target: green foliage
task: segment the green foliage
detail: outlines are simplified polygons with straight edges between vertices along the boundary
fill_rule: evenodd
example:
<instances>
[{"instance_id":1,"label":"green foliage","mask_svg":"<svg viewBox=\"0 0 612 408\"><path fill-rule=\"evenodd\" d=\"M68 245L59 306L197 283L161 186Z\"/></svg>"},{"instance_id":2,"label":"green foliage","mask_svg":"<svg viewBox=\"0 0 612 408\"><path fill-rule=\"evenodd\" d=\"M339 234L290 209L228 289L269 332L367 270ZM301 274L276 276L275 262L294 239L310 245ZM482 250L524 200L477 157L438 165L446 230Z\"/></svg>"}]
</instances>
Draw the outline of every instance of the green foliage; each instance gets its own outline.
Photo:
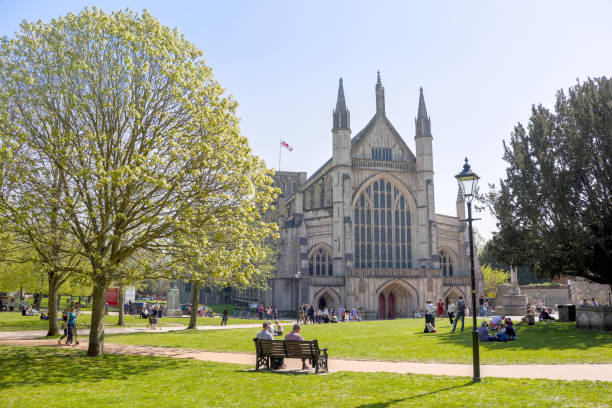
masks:
<instances>
[{"instance_id":1,"label":"green foliage","mask_svg":"<svg viewBox=\"0 0 612 408\"><path fill-rule=\"evenodd\" d=\"M479 248L478 257L481 265L489 265L493 268L502 270L508 272L510 271L511 266L505 263L498 261L493 252L491 240L488 240L484 246ZM528 285L528 284L545 282L549 280L545 277L539 277L534 267L530 265L517 267L517 276L519 285Z\"/></svg>"},{"instance_id":2,"label":"green foliage","mask_svg":"<svg viewBox=\"0 0 612 408\"><path fill-rule=\"evenodd\" d=\"M502 270L493 268L491 265L483 265L481 268L483 276L484 282L484 286L485 292L487 297L495 297L497 292L498 287L502 284L508 282L510 278L510 273Z\"/></svg>"},{"instance_id":3,"label":"green foliage","mask_svg":"<svg viewBox=\"0 0 612 408\"><path fill-rule=\"evenodd\" d=\"M612 274L609 266L612 262L612 152L612 81L604 77L589 80L571 87L567 95L562 91L558 92L554 113L540 105L532 107L532 115L526 128L520 124L516 126L509 142L504 144L504 160L509 164L499 189L488 196L498 220L499 232L492 240L492 250L499 260L509 265L534 265L538 274L554 277L559 275L580 276L599 283L612 284Z\"/></svg>"},{"instance_id":4,"label":"green foliage","mask_svg":"<svg viewBox=\"0 0 612 408\"><path fill-rule=\"evenodd\" d=\"M582 381L576 382L526 379L483 378L482 383L473 383L469 378L459 377L382 373L337 372L326 375L295 375L272 372L255 372L248 366L146 356L109 355L93 360L81 359L82 351L69 349L0 346L0 364L5 368L0 374L0 398L6 405L24 408L46 406L144 407L151 406L195 407L271 407L288 406L311 407L463 407L470 406L493 407L608 407L612 402L610 383ZM66 361L70 361L70 370L66 369Z\"/></svg>"},{"instance_id":5,"label":"green foliage","mask_svg":"<svg viewBox=\"0 0 612 408\"><path fill-rule=\"evenodd\" d=\"M100 325L92 325L90 344L102 344L103 295L112 282L189 273L217 282L235 281L245 284L258 271L252 261L260 256L262 241L276 231L276 225L264 221L261 215L270 209L276 191L264 162L252 154L246 138L239 133L236 102L226 95L202 57L203 53L176 31L161 25L147 10L139 15L128 10L107 14L94 7L47 22L23 22L16 38L2 40L0 47L0 133L6 166L4 172L11 188L4 188L3 202L20 225L33 216L44 229L38 236L55 246L54 256L81 257L91 265L83 271L93 283L93 313Z\"/></svg>"}]
</instances>

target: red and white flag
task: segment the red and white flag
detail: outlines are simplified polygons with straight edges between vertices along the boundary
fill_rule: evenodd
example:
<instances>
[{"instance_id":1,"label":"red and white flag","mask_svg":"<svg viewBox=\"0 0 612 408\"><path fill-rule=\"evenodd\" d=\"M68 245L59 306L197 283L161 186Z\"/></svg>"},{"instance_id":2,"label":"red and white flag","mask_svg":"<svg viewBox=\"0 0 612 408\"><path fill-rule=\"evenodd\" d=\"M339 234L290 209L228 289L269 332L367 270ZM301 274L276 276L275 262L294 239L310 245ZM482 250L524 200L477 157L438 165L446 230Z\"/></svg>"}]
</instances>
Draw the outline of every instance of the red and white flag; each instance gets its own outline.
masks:
<instances>
[{"instance_id":1,"label":"red and white flag","mask_svg":"<svg viewBox=\"0 0 612 408\"><path fill-rule=\"evenodd\" d=\"M281 140L280 145L286 148L290 151L294 150L293 149L287 142L283 141L282 142Z\"/></svg>"}]
</instances>

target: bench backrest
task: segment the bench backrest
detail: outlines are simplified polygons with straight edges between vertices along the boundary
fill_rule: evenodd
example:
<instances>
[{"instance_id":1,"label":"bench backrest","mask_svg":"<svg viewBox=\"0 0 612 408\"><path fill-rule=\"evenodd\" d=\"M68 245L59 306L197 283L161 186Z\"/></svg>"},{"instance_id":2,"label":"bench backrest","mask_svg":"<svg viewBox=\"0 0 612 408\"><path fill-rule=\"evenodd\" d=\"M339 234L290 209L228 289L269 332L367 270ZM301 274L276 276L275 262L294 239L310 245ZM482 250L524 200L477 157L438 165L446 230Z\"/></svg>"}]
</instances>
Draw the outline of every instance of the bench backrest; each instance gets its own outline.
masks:
<instances>
[{"instance_id":1,"label":"bench backrest","mask_svg":"<svg viewBox=\"0 0 612 408\"><path fill-rule=\"evenodd\" d=\"M314 357L320 354L317 340L307 341L285 340L274 340L254 339L256 346L257 354L273 357L286 357L291 358Z\"/></svg>"}]
</instances>

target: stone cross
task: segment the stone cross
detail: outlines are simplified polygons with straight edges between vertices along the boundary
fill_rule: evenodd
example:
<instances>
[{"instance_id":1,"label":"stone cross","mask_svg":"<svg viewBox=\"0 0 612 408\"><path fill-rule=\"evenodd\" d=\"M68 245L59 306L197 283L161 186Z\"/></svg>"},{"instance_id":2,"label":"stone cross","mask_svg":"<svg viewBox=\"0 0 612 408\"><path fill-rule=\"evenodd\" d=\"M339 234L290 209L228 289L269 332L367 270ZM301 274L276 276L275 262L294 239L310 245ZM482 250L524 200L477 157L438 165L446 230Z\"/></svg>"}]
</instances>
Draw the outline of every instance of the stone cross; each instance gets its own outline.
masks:
<instances>
[{"instance_id":1,"label":"stone cross","mask_svg":"<svg viewBox=\"0 0 612 408\"><path fill-rule=\"evenodd\" d=\"M517 267L513 266L512 266L510 271L511 283L510 294L515 295L521 294L520 293L520 289L518 285L518 276Z\"/></svg>"}]
</instances>

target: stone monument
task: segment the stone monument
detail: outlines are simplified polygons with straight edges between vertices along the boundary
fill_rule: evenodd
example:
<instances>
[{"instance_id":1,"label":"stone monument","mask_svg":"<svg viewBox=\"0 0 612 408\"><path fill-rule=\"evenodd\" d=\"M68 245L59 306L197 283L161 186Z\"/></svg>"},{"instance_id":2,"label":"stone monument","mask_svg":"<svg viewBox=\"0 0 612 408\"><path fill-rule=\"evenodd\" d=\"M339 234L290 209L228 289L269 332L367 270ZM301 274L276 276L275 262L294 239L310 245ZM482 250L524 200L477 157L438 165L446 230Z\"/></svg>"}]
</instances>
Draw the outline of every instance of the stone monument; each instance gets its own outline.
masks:
<instances>
[{"instance_id":1,"label":"stone monument","mask_svg":"<svg viewBox=\"0 0 612 408\"><path fill-rule=\"evenodd\" d=\"M166 316L182 316L182 311L180 307L180 298L179 289L175 287L174 281L168 291L167 300L167 305L166 303L167 308L164 314Z\"/></svg>"},{"instance_id":2,"label":"stone monument","mask_svg":"<svg viewBox=\"0 0 612 408\"><path fill-rule=\"evenodd\" d=\"M506 294L501 294L499 290L496 299L495 313L499 315L523 316L526 312L527 300L527 295L522 295L518 284L517 271L517 267L511 267L511 283Z\"/></svg>"}]
</instances>

